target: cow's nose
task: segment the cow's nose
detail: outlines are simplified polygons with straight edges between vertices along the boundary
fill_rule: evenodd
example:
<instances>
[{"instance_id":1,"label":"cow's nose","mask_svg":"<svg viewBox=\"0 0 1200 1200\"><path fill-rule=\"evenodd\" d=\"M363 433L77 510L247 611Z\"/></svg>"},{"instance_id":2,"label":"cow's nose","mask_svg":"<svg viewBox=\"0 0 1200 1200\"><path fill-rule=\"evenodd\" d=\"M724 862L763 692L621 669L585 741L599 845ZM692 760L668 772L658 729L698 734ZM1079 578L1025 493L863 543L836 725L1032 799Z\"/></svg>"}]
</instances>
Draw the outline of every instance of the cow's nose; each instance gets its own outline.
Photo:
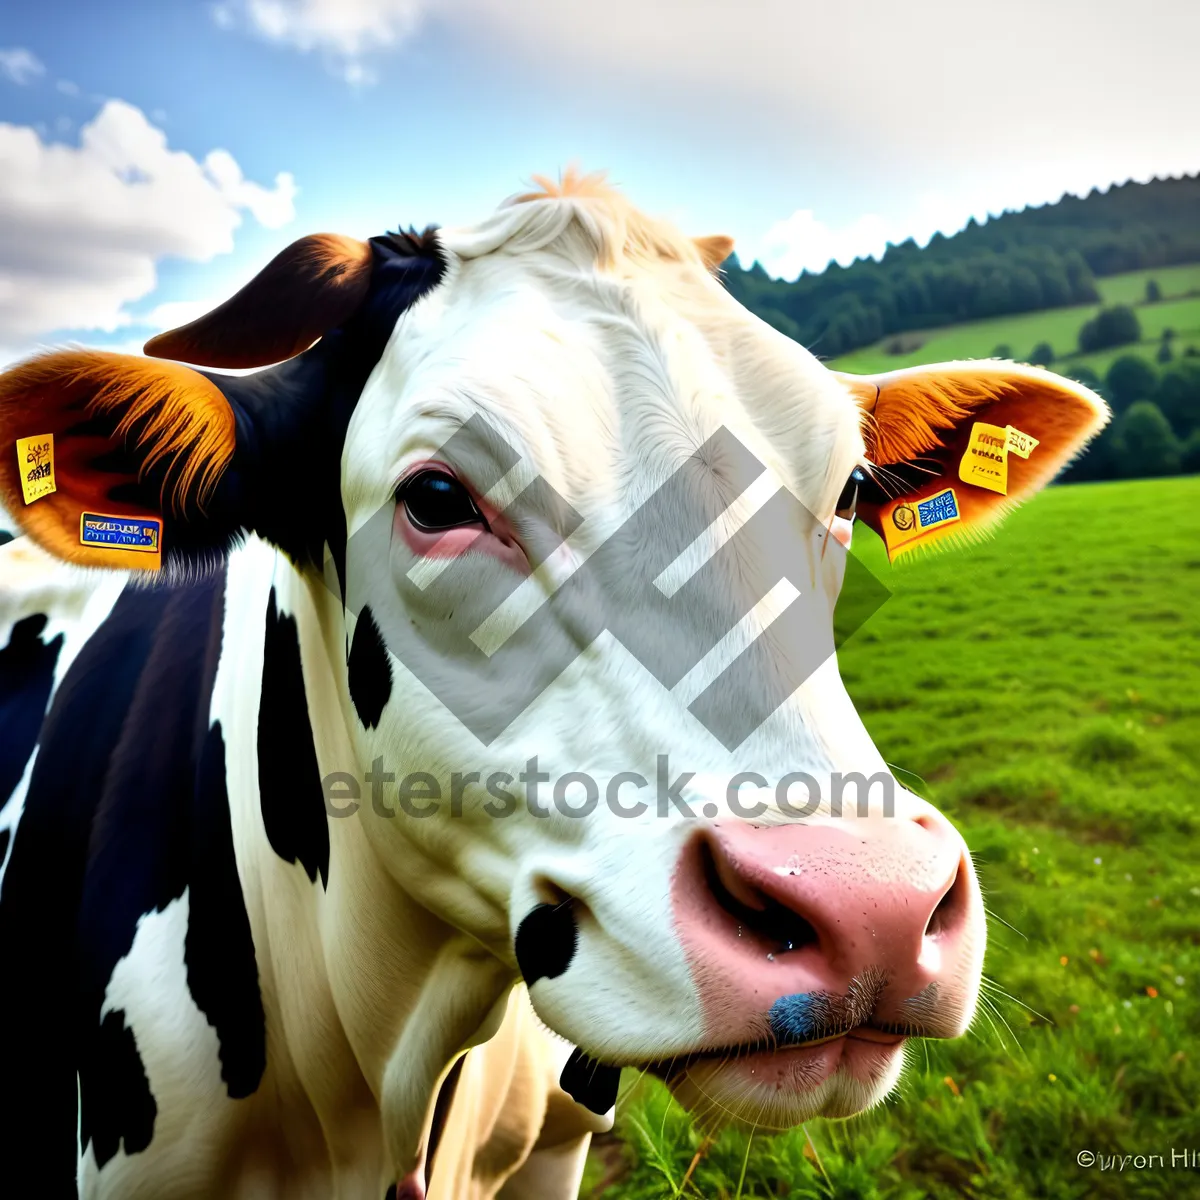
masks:
<instances>
[{"instance_id":1,"label":"cow's nose","mask_svg":"<svg viewBox=\"0 0 1200 1200\"><path fill-rule=\"evenodd\" d=\"M978 955L968 925L980 923L978 893L963 839L946 819L931 808L906 817L877 817L777 826L757 826L743 822L713 824L690 849L693 886L687 889L699 911L676 914L690 927L684 943L700 938L711 968L720 962L737 976L738 1001L762 1010L778 997L822 995L846 1000L844 1025L864 1021L917 1028L936 1006L939 984L959 981ZM728 1013L730 981L724 981L721 1008ZM928 1033L958 1033L956 1028L930 1028Z\"/></svg>"}]
</instances>

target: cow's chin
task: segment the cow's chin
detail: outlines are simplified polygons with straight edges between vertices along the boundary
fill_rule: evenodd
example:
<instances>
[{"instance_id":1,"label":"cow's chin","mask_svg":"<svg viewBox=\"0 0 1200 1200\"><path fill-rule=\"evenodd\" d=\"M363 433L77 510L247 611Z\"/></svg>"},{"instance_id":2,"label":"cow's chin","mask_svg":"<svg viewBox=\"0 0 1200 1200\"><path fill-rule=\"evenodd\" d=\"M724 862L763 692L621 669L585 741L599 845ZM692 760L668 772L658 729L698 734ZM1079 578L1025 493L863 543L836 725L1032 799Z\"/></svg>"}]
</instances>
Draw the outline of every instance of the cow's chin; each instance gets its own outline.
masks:
<instances>
[{"instance_id":1,"label":"cow's chin","mask_svg":"<svg viewBox=\"0 0 1200 1200\"><path fill-rule=\"evenodd\" d=\"M699 1125L716 1128L731 1124L783 1130L815 1117L845 1118L859 1113L879 1103L896 1085L904 1067L904 1040L882 1042L849 1035L803 1046L754 1052L736 1052L690 1057L685 1064L676 1063L650 1069L664 1079L677 1099L690 1110Z\"/></svg>"}]
</instances>

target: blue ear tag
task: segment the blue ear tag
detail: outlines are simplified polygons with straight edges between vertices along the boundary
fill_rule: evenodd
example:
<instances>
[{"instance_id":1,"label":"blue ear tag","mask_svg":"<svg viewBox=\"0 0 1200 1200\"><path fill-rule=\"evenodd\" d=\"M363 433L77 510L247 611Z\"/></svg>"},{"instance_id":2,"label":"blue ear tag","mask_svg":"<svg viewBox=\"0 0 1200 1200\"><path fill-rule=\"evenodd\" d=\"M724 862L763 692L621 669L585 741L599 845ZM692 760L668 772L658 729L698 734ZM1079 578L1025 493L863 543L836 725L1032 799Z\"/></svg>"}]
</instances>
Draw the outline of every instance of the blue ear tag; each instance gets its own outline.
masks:
<instances>
[{"instance_id":1,"label":"blue ear tag","mask_svg":"<svg viewBox=\"0 0 1200 1200\"><path fill-rule=\"evenodd\" d=\"M894 558L896 551L935 528L959 521L961 516L957 497L953 488L946 488L923 500L914 503L902 498L894 501L881 512L882 531L890 559Z\"/></svg>"},{"instance_id":2,"label":"blue ear tag","mask_svg":"<svg viewBox=\"0 0 1200 1200\"><path fill-rule=\"evenodd\" d=\"M85 512L80 516L80 541L82 545L103 549L133 551L159 556L161 552L162 521L158 518L125 516Z\"/></svg>"}]
</instances>

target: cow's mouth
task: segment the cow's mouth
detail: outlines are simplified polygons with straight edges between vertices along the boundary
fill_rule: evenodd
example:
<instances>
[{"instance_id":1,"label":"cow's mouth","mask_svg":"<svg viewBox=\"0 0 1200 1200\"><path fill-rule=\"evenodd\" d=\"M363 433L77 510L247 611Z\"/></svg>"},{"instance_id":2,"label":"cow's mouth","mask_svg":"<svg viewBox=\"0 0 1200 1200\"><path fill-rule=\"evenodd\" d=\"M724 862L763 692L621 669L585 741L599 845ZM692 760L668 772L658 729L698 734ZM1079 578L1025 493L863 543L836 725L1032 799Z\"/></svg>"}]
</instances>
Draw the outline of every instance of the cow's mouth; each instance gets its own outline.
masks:
<instances>
[{"instance_id":1,"label":"cow's mouth","mask_svg":"<svg viewBox=\"0 0 1200 1200\"><path fill-rule=\"evenodd\" d=\"M895 1084L903 1063L903 1049L909 1035L865 1023L816 1038L788 1043L762 1041L698 1049L662 1059L624 1064L662 1080L698 1119L714 1124L747 1122L759 1126L787 1128L813 1116L847 1116L871 1106ZM621 1067L598 1063L577 1050L563 1077L563 1086L580 1102L597 1112L605 1111L614 1103Z\"/></svg>"},{"instance_id":2,"label":"cow's mouth","mask_svg":"<svg viewBox=\"0 0 1200 1200\"><path fill-rule=\"evenodd\" d=\"M741 1043L715 1048L703 1048L662 1059L638 1064L638 1067L669 1082L697 1064L729 1063L751 1058L769 1058L810 1051L848 1039L888 1047L901 1046L910 1034L864 1022L845 1029L809 1039L780 1042L772 1039Z\"/></svg>"},{"instance_id":3,"label":"cow's mouth","mask_svg":"<svg viewBox=\"0 0 1200 1200\"><path fill-rule=\"evenodd\" d=\"M766 1063L784 1064L790 1068L801 1062L836 1061L828 1052L820 1053L825 1047L838 1046L840 1056L847 1051L848 1044L878 1047L880 1052L897 1052L907 1039L905 1035L866 1024L861 1024L849 1029L806 1040L781 1044L747 1043L716 1049L703 1049L683 1055L642 1064L642 1069L671 1085L690 1071L701 1066L721 1068L726 1067L755 1069L755 1064ZM870 1053L858 1049L855 1045L848 1047L853 1054Z\"/></svg>"},{"instance_id":4,"label":"cow's mouth","mask_svg":"<svg viewBox=\"0 0 1200 1200\"><path fill-rule=\"evenodd\" d=\"M905 1035L864 1024L851 1029L796 1043L781 1045L741 1045L722 1050L707 1050L646 1066L647 1071L663 1080L700 1121L712 1124L742 1123L784 1129L814 1116L845 1117L866 1109L883 1097L895 1083L903 1066Z\"/></svg>"}]
</instances>

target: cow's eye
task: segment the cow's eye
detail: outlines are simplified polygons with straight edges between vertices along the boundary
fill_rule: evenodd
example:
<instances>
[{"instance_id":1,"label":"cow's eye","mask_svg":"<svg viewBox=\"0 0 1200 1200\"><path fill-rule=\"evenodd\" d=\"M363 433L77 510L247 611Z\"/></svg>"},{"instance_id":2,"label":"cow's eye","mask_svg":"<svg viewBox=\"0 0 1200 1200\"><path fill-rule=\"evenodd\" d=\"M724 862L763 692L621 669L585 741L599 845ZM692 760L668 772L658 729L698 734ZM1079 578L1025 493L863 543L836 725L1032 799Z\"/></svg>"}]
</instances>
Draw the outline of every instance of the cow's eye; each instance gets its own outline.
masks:
<instances>
[{"instance_id":1,"label":"cow's eye","mask_svg":"<svg viewBox=\"0 0 1200 1200\"><path fill-rule=\"evenodd\" d=\"M409 518L413 525L424 531L436 532L477 524L486 529L487 523L468 490L454 476L443 470L428 469L420 471L401 484L397 492L397 499L404 504Z\"/></svg>"},{"instance_id":2,"label":"cow's eye","mask_svg":"<svg viewBox=\"0 0 1200 1200\"><path fill-rule=\"evenodd\" d=\"M837 501L835 512L835 516L848 520L853 520L855 516L859 487L865 480L865 476L861 469L856 467L848 479Z\"/></svg>"}]
</instances>

